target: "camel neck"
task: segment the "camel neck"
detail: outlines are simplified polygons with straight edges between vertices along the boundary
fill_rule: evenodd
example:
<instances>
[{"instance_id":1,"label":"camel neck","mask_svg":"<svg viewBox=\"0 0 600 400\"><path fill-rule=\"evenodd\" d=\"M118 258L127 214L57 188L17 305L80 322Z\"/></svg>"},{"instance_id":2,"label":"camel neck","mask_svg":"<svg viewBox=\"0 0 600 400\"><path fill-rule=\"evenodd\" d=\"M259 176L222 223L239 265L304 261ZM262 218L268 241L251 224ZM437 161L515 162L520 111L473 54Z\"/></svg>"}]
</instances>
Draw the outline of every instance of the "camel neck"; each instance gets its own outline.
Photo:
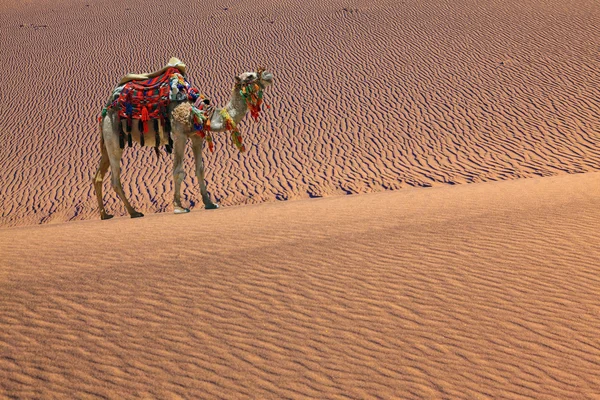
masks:
<instances>
[{"instance_id":1,"label":"camel neck","mask_svg":"<svg viewBox=\"0 0 600 400\"><path fill-rule=\"evenodd\" d=\"M226 104L225 108L231 117L237 124L242 120L245 115L247 111L247 106L246 102L242 97L239 92L238 88L234 86L232 90L230 101Z\"/></svg>"}]
</instances>

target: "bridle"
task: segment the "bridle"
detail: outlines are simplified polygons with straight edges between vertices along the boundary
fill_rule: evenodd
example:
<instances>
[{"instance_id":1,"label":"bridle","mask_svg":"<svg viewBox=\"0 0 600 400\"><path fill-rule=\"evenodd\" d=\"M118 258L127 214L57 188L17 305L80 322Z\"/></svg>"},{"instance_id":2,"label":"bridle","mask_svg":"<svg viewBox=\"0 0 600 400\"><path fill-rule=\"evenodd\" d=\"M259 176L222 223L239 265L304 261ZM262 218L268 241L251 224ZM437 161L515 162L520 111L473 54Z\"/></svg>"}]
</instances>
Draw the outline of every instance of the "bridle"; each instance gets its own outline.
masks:
<instances>
[{"instance_id":1,"label":"bridle","mask_svg":"<svg viewBox=\"0 0 600 400\"><path fill-rule=\"evenodd\" d=\"M266 69L260 66L256 71L257 77L250 80L242 80L236 76L236 81L234 89L239 91L240 96L245 100L246 104L250 111L255 121L258 119L263 101L263 93L265 86L262 76ZM269 108L268 104L266 108Z\"/></svg>"}]
</instances>

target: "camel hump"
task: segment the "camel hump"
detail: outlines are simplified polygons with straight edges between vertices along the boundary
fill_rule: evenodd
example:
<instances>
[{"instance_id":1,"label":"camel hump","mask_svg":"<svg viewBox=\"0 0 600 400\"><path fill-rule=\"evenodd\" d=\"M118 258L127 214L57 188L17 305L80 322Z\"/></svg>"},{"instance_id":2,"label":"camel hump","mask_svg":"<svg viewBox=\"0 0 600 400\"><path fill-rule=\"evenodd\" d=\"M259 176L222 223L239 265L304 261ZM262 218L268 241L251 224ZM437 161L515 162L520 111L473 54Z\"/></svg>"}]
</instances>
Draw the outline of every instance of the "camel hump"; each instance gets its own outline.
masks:
<instances>
[{"instance_id":1,"label":"camel hump","mask_svg":"<svg viewBox=\"0 0 600 400\"><path fill-rule=\"evenodd\" d=\"M128 74L122 78L119 82L119 86L131 81L140 80L147 80L153 78L162 74L170 68L177 68L184 76L186 72L186 65L176 57L171 57L167 65L159 70L149 73L136 74L132 73Z\"/></svg>"}]
</instances>

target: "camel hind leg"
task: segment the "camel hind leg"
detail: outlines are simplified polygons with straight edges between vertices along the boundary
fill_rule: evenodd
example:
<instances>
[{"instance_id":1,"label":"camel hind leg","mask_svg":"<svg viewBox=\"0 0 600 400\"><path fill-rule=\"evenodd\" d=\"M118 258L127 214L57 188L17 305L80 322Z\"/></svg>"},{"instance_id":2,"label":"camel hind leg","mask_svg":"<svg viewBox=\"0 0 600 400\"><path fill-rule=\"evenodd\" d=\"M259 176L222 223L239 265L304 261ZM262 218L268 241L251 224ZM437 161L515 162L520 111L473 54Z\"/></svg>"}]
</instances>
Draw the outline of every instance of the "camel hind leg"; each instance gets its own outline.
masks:
<instances>
[{"instance_id":1,"label":"camel hind leg","mask_svg":"<svg viewBox=\"0 0 600 400\"><path fill-rule=\"evenodd\" d=\"M101 158L99 166L93 181L101 217L102 220L111 219L113 215L108 214L104 208L102 191L103 181L105 175L110 165L109 158L106 147L104 143L104 139L101 132L100 142L101 152Z\"/></svg>"},{"instance_id":2,"label":"camel hind leg","mask_svg":"<svg viewBox=\"0 0 600 400\"><path fill-rule=\"evenodd\" d=\"M131 218L144 217L142 213L138 212L132 207L124 193L120 180L120 161L124 150L120 148L119 141L116 125L111 131L112 135L105 135L104 140L111 170L111 183L113 188L123 203L131 217Z\"/></svg>"}]
</instances>

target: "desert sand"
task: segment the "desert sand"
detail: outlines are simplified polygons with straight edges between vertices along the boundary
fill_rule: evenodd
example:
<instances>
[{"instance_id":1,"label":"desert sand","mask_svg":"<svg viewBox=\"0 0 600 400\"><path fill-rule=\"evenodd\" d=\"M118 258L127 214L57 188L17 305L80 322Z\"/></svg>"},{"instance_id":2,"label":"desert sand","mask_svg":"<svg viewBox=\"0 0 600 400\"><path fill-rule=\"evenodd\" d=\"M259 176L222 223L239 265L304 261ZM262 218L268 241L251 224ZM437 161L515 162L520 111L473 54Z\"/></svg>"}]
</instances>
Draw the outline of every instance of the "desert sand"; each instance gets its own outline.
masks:
<instances>
[{"instance_id":1,"label":"desert sand","mask_svg":"<svg viewBox=\"0 0 600 400\"><path fill-rule=\"evenodd\" d=\"M245 121L241 127L249 152L240 156L223 135L216 137L216 153L206 155L206 180L213 197L225 206L280 200L372 192L410 187L479 182L594 171L600 166L598 138L600 127L600 8L596 0L577 0L567 5L557 0L487 0L479 2L398 1L222 2L179 1L172 3L67 0L30 2L5 1L0 16L0 35L4 38L0 62L5 73L0 78L0 183L0 226L14 226L98 218L91 180L100 158L96 119L110 92L125 73L160 69L172 55L187 63L190 80L219 106L228 99L235 75L263 65L274 73L276 84L265 96L271 106L260 123ZM151 148L135 148L124 155L122 183L133 205L146 214L172 211L171 160L157 161ZM193 208L198 204L199 196L189 151L182 200ZM108 211L122 216L125 210L106 181L104 193Z\"/></svg>"},{"instance_id":2,"label":"desert sand","mask_svg":"<svg viewBox=\"0 0 600 400\"><path fill-rule=\"evenodd\" d=\"M0 252L4 255L0 278L0 394L20 398L64 397L117 398L428 398L597 399L600 393L600 231L600 173L520 180L240 206L180 215L156 214L134 220L127 218L0 230Z\"/></svg>"},{"instance_id":3,"label":"desert sand","mask_svg":"<svg viewBox=\"0 0 600 400\"><path fill-rule=\"evenodd\" d=\"M0 3L0 208L0 398L551 398L600 398L600 52L600 7L596 0L370 1L205 1L144 2L137 0L10 0ZM240 126L249 152L240 155L224 135L216 136L215 154L205 153L207 187L222 209L203 211L189 150L181 199L193 212L173 216L171 160L165 155L158 161L150 147L126 150L120 180L133 205L147 216L132 221L106 179L104 202L116 219L100 222L91 180L100 159L97 117L109 93L125 73L158 70L173 55L187 63L189 79L219 107L227 100L235 75L265 65L276 77L265 98L270 107L258 122L247 120Z\"/></svg>"}]
</instances>

